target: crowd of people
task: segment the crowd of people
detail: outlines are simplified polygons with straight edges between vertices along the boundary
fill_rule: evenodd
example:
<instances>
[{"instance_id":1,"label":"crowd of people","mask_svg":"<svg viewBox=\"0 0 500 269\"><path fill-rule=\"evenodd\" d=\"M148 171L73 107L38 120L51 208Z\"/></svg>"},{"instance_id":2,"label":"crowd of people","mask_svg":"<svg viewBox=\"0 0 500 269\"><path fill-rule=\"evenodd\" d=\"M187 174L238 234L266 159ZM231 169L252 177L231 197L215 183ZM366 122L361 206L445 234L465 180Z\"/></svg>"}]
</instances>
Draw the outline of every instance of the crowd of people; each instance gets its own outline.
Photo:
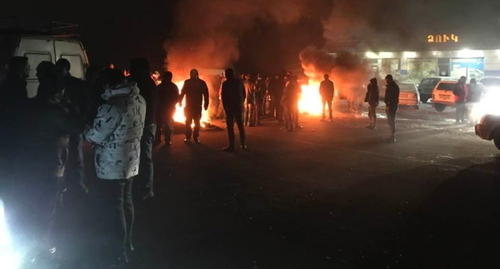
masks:
<instances>
[{"instance_id":1,"label":"crowd of people","mask_svg":"<svg viewBox=\"0 0 500 269\"><path fill-rule=\"evenodd\" d=\"M7 218L17 243L29 248L25 261L33 264L33 268L41 268L43 263L50 259L55 251L52 229L58 211L67 194L84 195L89 191L85 183L84 138L93 145L95 175L99 180L98 184L102 198L103 217L107 218L107 262L110 266L127 263L127 252L133 251L132 234L134 219L134 199L145 200L154 196L153 183L154 168L152 156L156 133L156 118L159 98L158 88L150 76L149 64L146 59L134 59L130 61L130 76L126 77L124 71L113 68L91 67L87 70L85 82L72 76L70 62L62 58L55 63L43 61L35 68L39 84L36 97L28 99L27 82L31 68L27 57L14 57L9 61L7 74L0 84L0 122L2 126L0 198L4 201ZM167 88L172 86L166 81L162 87Z\"/></svg>"},{"instance_id":2,"label":"crowd of people","mask_svg":"<svg viewBox=\"0 0 500 269\"><path fill-rule=\"evenodd\" d=\"M86 195L89 191L85 183L84 139L93 145L95 175L99 180L99 187L103 197L102 207L107 219L107 261L112 267L128 263L128 253L134 250L132 238L134 221L134 200L146 200L154 196L154 184L153 147L161 142L164 135L164 146L172 146L176 105L185 102L185 143L200 143L201 112L208 109L210 102L209 90L206 82L200 78L197 69L192 69L180 92L174 81L172 72L151 73L147 59L131 59L129 73L114 67L88 67L85 81L72 77L70 61L62 58L55 63L42 61L35 69L39 84L36 98L27 98L27 80L31 68L27 57L14 57L9 63L7 77L0 82L0 122L3 127L1 145L2 176L0 196L5 202L7 215L16 234L24 244L33 246L30 262L40 262L56 250L51 235L57 210L68 193ZM241 149L247 149L245 127L260 126L264 116L271 117L284 124L284 130L289 131L302 128L299 123L299 103L301 88L297 76L284 71L266 79L261 76L238 75L230 68L225 71L219 93L228 133L228 146L222 150L230 153L236 150L234 124L238 126ZM387 106L388 121L391 128L391 141L395 141L395 120L398 103L399 88L389 74L385 102ZM322 120L326 120L325 108L328 107L328 120L333 121L333 100L335 93L335 85L326 74L319 88L322 99ZM370 128L374 129L376 125L375 110L378 104L378 88L376 79L371 80L365 100L370 106Z\"/></svg>"}]
</instances>

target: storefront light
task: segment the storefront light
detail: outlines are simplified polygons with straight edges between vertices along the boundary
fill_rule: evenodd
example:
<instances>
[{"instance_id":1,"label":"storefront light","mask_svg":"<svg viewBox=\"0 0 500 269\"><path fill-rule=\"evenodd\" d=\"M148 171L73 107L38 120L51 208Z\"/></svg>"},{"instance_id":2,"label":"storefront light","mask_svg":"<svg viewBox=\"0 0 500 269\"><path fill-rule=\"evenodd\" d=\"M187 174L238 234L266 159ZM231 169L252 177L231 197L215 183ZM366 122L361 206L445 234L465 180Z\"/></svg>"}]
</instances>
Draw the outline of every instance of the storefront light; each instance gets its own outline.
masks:
<instances>
[{"instance_id":1,"label":"storefront light","mask_svg":"<svg viewBox=\"0 0 500 269\"><path fill-rule=\"evenodd\" d=\"M380 52L379 54L380 58L393 58L394 56L395 55L391 52Z\"/></svg>"},{"instance_id":2,"label":"storefront light","mask_svg":"<svg viewBox=\"0 0 500 269\"><path fill-rule=\"evenodd\" d=\"M404 58L416 58L418 56L416 52L404 52L403 54Z\"/></svg>"},{"instance_id":3,"label":"storefront light","mask_svg":"<svg viewBox=\"0 0 500 269\"><path fill-rule=\"evenodd\" d=\"M459 50L457 56L463 58L473 58L484 57L484 52L482 51L466 49Z\"/></svg>"},{"instance_id":4,"label":"storefront light","mask_svg":"<svg viewBox=\"0 0 500 269\"><path fill-rule=\"evenodd\" d=\"M367 58L374 59L378 58L378 55L376 53L372 52L366 52L365 55Z\"/></svg>"}]
</instances>

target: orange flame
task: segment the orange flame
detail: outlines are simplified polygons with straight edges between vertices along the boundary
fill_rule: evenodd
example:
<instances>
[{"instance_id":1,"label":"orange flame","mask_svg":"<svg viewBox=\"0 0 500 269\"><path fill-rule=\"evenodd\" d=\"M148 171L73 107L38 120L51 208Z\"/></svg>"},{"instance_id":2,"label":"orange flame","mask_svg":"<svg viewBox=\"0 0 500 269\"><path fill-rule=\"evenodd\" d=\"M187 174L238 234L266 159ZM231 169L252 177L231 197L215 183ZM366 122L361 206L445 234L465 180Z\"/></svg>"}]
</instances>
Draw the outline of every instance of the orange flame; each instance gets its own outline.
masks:
<instances>
[{"instance_id":1,"label":"orange flame","mask_svg":"<svg viewBox=\"0 0 500 269\"><path fill-rule=\"evenodd\" d=\"M301 87L302 91L300 100L299 101L299 112L314 115L322 115L322 102L321 97L319 92L319 88L320 82L316 81L309 81L308 85L302 85Z\"/></svg>"},{"instance_id":2,"label":"orange flame","mask_svg":"<svg viewBox=\"0 0 500 269\"><path fill-rule=\"evenodd\" d=\"M186 119L184 112L185 102L185 98L182 103L182 105L177 104L176 106L176 110L174 114L174 121L176 122L185 123ZM206 127L207 123L211 122L210 121L210 117L209 119L208 111L202 110L201 125L202 127ZM184 81L179 81L177 82L173 82L178 86L179 90L179 94L180 93L184 84ZM194 127L194 123L192 123L192 127Z\"/></svg>"}]
</instances>

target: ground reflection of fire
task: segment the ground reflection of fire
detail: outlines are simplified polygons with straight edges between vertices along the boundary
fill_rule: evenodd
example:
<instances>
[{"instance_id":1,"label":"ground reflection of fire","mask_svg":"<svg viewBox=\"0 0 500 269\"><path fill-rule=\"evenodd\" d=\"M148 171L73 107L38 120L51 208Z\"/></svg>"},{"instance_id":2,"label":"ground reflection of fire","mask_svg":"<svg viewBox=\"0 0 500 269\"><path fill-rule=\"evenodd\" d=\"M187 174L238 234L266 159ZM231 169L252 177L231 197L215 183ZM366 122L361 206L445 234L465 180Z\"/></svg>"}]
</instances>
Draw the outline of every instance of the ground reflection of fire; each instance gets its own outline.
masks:
<instances>
[{"instance_id":1,"label":"ground reflection of fire","mask_svg":"<svg viewBox=\"0 0 500 269\"><path fill-rule=\"evenodd\" d=\"M302 91L300 100L299 101L299 111L302 113L306 113L312 115L322 115L322 102L321 97L319 91L319 86L320 82L314 81L309 81L308 85L302 85L301 87Z\"/></svg>"},{"instance_id":2,"label":"ground reflection of fire","mask_svg":"<svg viewBox=\"0 0 500 269\"><path fill-rule=\"evenodd\" d=\"M185 123L186 118L185 117L184 111L185 103L185 97L181 105L177 104L176 106L176 110L174 114L174 121L177 122L181 123ZM211 122L209 116L208 111L202 110L201 125L202 127L206 127L207 124ZM184 81L179 81L174 83L179 87L179 92L181 91L184 84ZM192 127L194 127L194 123L192 123Z\"/></svg>"}]
</instances>

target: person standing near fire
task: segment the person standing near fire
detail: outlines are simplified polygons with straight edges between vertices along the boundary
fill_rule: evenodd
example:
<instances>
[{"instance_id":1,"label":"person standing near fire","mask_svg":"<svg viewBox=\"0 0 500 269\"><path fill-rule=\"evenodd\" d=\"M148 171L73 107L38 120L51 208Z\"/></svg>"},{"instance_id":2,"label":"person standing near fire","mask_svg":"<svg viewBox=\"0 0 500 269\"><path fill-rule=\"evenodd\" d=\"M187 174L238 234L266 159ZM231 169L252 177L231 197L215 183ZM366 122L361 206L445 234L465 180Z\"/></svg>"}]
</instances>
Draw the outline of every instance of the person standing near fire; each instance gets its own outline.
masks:
<instances>
[{"instance_id":1,"label":"person standing near fire","mask_svg":"<svg viewBox=\"0 0 500 269\"><path fill-rule=\"evenodd\" d=\"M143 131L149 129L145 128L147 116L147 100L141 96L140 91L135 82L127 82L121 70L113 69L106 69L101 73L105 90L102 97L105 102L100 106L92 127L87 128L85 135L86 139L94 144L94 163L96 175L100 180L99 184L103 200L101 206L104 211L105 224L109 244L107 245L106 262L110 266L102 268L122 268L128 261L127 253L134 250L132 238L135 215L132 186L134 179L140 172L142 141ZM149 71L142 75L149 78Z\"/></svg>"},{"instance_id":2,"label":"person standing near fire","mask_svg":"<svg viewBox=\"0 0 500 269\"><path fill-rule=\"evenodd\" d=\"M365 103L366 101L369 105L369 109L368 114L370 121L370 123L366 128L374 130L376 127L377 118L376 113L376 109L379 103L379 90L376 78L372 78L367 88L367 92L365 98Z\"/></svg>"},{"instance_id":3,"label":"person standing near fire","mask_svg":"<svg viewBox=\"0 0 500 269\"><path fill-rule=\"evenodd\" d=\"M328 106L329 114L329 121L332 122L333 120L333 114L332 110L334 94L334 82L329 79L329 75L325 73L324 78L325 79L321 82L320 87L320 93L322 100L322 121L325 121L325 106Z\"/></svg>"},{"instance_id":4,"label":"person standing near fire","mask_svg":"<svg viewBox=\"0 0 500 269\"><path fill-rule=\"evenodd\" d=\"M386 105L387 120L391 131L391 135L387 141L392 143L396 142L395 134L396 132L396 124L395 124L399 101L399 96L400 90L398 86L393 79L392 75L388 74L385 78L387 84L386 88L386 92L384 100Z\"/></svg>"},{"instance_id":5,"label":"person standing near fire","mask_svg":"<svg viewBox=\"0 0 500 269\"><path fill-rule=\"evenodd\" d=\"M179 104L181 104L185 96L186 100L184 112L186 117L185 126L186 129L184 142L188 144L193 136L195 143L200 143L199 136L201 125L200 121L202 114L202 108L207 111L209 104L209 98L208 87L205 81L201 80L199 77L199 72L195 69L190 70L190 79L186 80L182 89L181 94L179 100ZM194 132L191 125L194 121Z\"/></svg>"},{"instance_id":6,"label":"person standing near fire","mask_svg":"<svg viewBox=\"0 0 500 269\"><path fill-rule=\"evenodd\" d=\"M235 121L239 130L241 148L246 149L246 139L243 118L244 103L246 98L246 92L242 81L236 78L234 70L230 68L225 71L225 75L227 80L222 84L221 97L226 116L226 120L229 143L229 146L223 149L223 151L232 152L235 150L235 143L234 125Z\"/></svg>"},{"instance_id":7,"label":"person standing near fire","mask_svg":"<svg viewBox=\"0 0 500 269\"><path fill-rule=\"evenodd\" d=\"M129 81L137 83L137 86L140 90L140 94L146 102L146 115L143 134L141 140L141 157L139 174L137 182L135 182L139 194L143 200L153 197L155 192L153 191L154 183L153 144L154 146L156 131L156 113L158 98L158 89L150 74L149 60L143 58L130 60L130 68L131 66Z\"/></svg>"},{"instance_id":8,"label":"person standing near fire","mask_svg":"<svg viewBox=\"0 0 500 269\"><path fill-rule=\"evenodd\" d=\"M56 73L59 80L64 88L64 92L68 100L75 108L75 112L73 115L79 124L80 131L71 135L69 143L68 169L67 178L69 183L78 185L86 192L88 192L87 188L84 183L85 179L85 166L83 148L84 141L83 132L90 107L90 98L84 81L72 76L70 72L71 68L71 64L67 59L61 58L56 63Z\"/></svg>"},{"instance_id":9,"label":"person standing near fire","mask_svg":"<svg viewBox=\"0 0 500 269\"><path fill-rule=\"evenodd\" d=\"M258 74L255 82L253 85L253 91L255 99L255 108L254 112L252 116L255 122L256 127L261 125L261 118L263 117L264 103L266 91L265 82L260 74Z\"/></svg>"},{"instance_id":10,"label":"person standing near fire","mask_svg":"<svg viewBox=\"0 0 500 269\"><path fill-rule=\"evenodd\" d=\"M292 75L285 89L281 100L281 104L284 108L285 122L285 130L291 132L296 128L300 129L302 128L298 123L298 104L300 96L300 86L297 80L298 80L297 76Z\"/></svg>"},{"instance_id":11,"label":"person standing near fire","mask_svg":"<svg viewBox=\"0 0 500 269\"><path fill-rule=\"evenodd\" d=\"M253 90L253 84L248 73L243 76L243 83L245 90L246 94L245 107L245 118L244 120L245 126L251 127L255 127L255 122L253 118L253 116L255 109L255 98Z\"/></svg>"},{"instance_id":12,"label":"person standing near fire","mask_svg":"<svg viewBox=\"0 0 500 269\"><path fill-rule=\"evenodd\" d=\"M174 116L177 102L179 101L179 90L176 84L172 82L173 75L171 71L166 71L163 75L162 83L158 87L159 101L157 111L157 118L158 126L156 138L156 142L159 143L161 142L161 134L163 133L165 137L165 145L168 146L172 145L172 138L174 131Z\"/></svg>"},{"instance_id":13,"label":"person standing near fire","mask_svg":"<svg viewBox=\"0 0 500 269\"><path fill-rule=\"evenodd\" d=\"M281 101L285 87L286 83L285 78L286 73L282 73L280 74L276 74L276 76L270 80L268 88L269 93L271 97L271 106L270 113L271 117L275 117L280 123L283 122L283 108L281 105Z\"/></svg>"}]
</instances>

